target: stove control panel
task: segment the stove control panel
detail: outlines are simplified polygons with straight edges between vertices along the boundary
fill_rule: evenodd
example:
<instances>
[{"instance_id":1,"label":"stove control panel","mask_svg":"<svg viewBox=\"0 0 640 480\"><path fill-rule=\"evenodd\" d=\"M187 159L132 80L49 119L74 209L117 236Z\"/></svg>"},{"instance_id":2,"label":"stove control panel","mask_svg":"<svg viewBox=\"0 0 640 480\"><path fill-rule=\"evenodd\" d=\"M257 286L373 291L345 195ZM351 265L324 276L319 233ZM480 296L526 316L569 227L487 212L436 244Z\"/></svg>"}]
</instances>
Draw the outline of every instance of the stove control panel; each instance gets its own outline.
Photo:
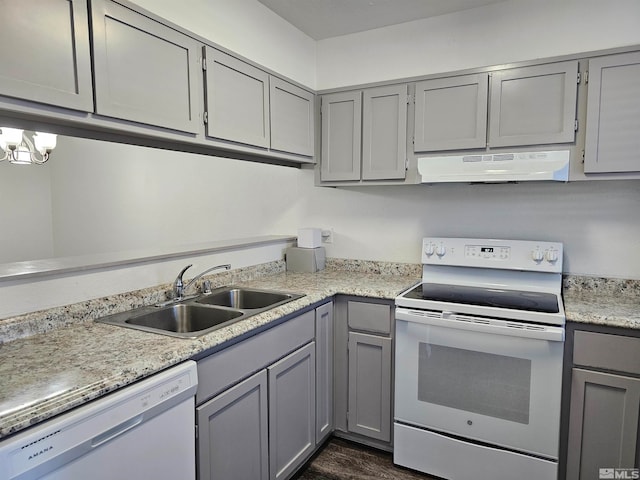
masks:
<instances>
[{"instance_id":1,"label":"stove control panel","mask_svg":"<svg viewBox=\"0 0 640 480\"><path fill-rule=\"evenodd\" d=\"M547 242L512 240L458 238L429 237L423 239L422 258L422 264L505 269L558 273L562 273L563 244L556 242Z\"/></svg>"}]
</instances>

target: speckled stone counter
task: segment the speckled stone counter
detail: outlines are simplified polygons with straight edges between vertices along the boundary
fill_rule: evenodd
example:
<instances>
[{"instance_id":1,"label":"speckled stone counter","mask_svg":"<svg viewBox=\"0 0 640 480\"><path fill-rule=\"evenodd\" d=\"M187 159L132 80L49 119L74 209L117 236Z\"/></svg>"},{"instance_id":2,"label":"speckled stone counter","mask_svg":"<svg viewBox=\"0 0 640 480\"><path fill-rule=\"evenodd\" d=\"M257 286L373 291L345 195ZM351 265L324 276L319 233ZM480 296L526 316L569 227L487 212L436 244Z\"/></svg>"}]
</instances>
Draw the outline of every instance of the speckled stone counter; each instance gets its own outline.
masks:
<instances>
[{"instance_id":1,"label":"speckled stone counter","mask_svg":"<svg viewBox=\"0 0 640 480\"><path fill-rule=\"evenodd\" d=\"M213 279L213 286L234 285L302 293L304 297L195 339L182 339L94 322L94 318L166 299L167 285L26 315L14 319L0 320L0 352L0 439L199 354L221 348L228 342L242 335L249 335L286 316L330 298L338 293L367 297L392 299L419 280L421 273L421 265L409 265L329 259L325 271L314 274L294 274L284 272L284 262L277 262L215 275ZM564 283L564 300L567 320L631 328L640 328L640 282L580 277L566 277Z\"/></svg>"},{"instance_id":2,"label":"speckled stone counter","mask_svg":"<svg viewBox=\"0 0 640 480\"><path fill-rule=\"evenodd\" d=\"M566 321L573 322L594 324L625 328L640 329L640 281L578 276L569 276L564 279L563 293Z\"/></svg>"},{"instance_id":3,"label":"speckled stone counter","mask_svg":"<svg viewBox=\"0 0 640 480\"><path fill-rule=\"evenodd\" d=\"M303 293L304 297L195 339L182 339L94 322L90 317L124 310L114 303L111 309L105 307L105 302L95 301L88 306L89 313L85 312L74 322L66 323L63 313L57 328L47 327L45 331L3 343L0 347L0 439L18 431L206 351L219 348L227 342L241 335L249 334L283 317L327 299L338 293L369 297L393 299L402 291L419 280L419 269L396 270L394 276L364 271L380 271L380 264L371 264L366 268L354 267L349 270L330 269L314 274L293 274L283 272L260 276L246 281L238 281L241 277L218 277L220 284L227 284L229 279L235 285ZM156 299L156 295L142 290L141 295ZM33 323L33 314L26 319Z\"/></svg>"}]
</instances>

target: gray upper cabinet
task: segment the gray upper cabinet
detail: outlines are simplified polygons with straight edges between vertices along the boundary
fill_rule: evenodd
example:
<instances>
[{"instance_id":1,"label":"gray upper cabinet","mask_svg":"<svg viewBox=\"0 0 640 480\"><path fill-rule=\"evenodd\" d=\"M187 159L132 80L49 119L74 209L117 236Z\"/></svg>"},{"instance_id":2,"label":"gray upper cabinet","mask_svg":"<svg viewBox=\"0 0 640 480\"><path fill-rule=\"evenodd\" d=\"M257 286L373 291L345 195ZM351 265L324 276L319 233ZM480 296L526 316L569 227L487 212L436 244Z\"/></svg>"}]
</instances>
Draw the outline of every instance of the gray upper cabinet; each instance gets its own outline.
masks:
<instances>
[{"instance_id":1,"label":"gray upper cabinet","mask_svg":"<svg viewBox=\"0 0 640 480\"><path fill-rule=\"evenodd\" d=\"M265 72L231 56L207 46L205 50L206 66L205 76L206 80L207 133L209 137L266 148L270 147L269 82L269 75Z\"/></svg>"},{"instance_id":2,"label":"gray upper cabinet","mask_svg":"<svg viewBox=\"0 0 640 480\"><path fill-rule=\"evenodd\" d=\"M200 44L193 39L128 8L108 0L92 0L92 31L95 78L95 113L102 115L190 133L198 133L200 129L199 112L202 86L198 80L201 76Z\"/></svg>"},{"instance_id":3,"label":"gray upper cabinet","mask_svg":"<svg viewBox=\"0 0 640 480\"><path fill-rule=\"evenodd\" d=\"M0 0L0 10L4 19L0 34L0 88L1 95L88 112L93 111L93 100L89 43L89 23L86 0Z\"/></svg>"},{"instance_id":4,"label":"gray upper cabinet","mask_svg":"<svg viewBox=\"0 0 640 480\"><path fill-rule=\"evenodd\" d=\"M361 155L362 119L361 115L362 95L360 91L324 95L321 99L322 133L321 171L320 176L322 181L338 181L359 180L361 172Z\"/></svg>"},{"instance_id":5,"label":"gray upper cabinet","mask_svg":"<svg viewBox=\"0 0 640 480\"><path fill-rule=\"evenodd\" d=\"M640 114L640 52L631 53L602 57L590 60L589 65L586 136L584 170L587 173L640 172Z\"/></svg>"},{"instance_id":6,"label":"gray upper cabinet","mask_svg":"<svg viewBox=\"0 0 640 480\"><path fill-rule=\"evenodd\" d=\"M271 76L269 85L270 89L270 115L271 149L310 157L314 156L314 94L295 86L276 77Z\"/></svg>"},{"instance_id":7,"label":"gray upper cabinet","mask_svg":"<svg viewBox=\"0 0 640 480\"><path fill-rule=\"evenodd\" d=\"M483 73L475 75L469 75L423 81L416 84L414 150L418 152L423 151L436 151L462 149L486 148L487 107L489 74Z\"/></svg>"},{"instance_id":8,"label":"gray upper cabinet","mask_svg":"<svg viewBox=\"0 0 640 480\"><path fill-rule=\"evenodd\" d=\"M322 149L320 175L321 181L399 180L405 178L406 171L407 85L402 84L355 91L324 95L321 100L322 130Z\"/></svg>"},{"instance_id":9,"label":"gray upper cabinet","mask_svg":"<svg viewBox=\"0 0 640 480\"><path fill-rule=\"evenodd\" d=\"M407 85L395 85L364 90L363 95L362 145L362 180L370 180L405 179L407 116Z\"/></svg>"},{"instance_id":10,"label":"gray upper cabinet","mask_svg":"<svg viewBox=\"0 0 640 480\"><path fill-rule=\"evenodd\" d=\"M492 73L491 86L489 137L489 147L570 143L574 142L577 101L578 61L562 62L496 71Z\"/></svg>"}]
</instances>

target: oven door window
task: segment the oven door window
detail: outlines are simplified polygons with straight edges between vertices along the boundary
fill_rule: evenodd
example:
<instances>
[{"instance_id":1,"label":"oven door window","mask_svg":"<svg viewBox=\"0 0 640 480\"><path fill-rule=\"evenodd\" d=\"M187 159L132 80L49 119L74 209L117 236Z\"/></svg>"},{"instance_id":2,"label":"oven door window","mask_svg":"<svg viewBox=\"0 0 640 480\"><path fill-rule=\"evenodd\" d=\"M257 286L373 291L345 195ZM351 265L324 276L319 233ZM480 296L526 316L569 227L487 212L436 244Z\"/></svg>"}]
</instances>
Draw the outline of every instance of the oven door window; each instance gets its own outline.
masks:
<instances>
[{"instance_id":1,"label":"oven door window","mask_svg":"<svg viewBox=\"0 0 640 480\"><path fill-rule=\"evenodd\" d=\"M418 400L456 409L528 425L531 391L531 361L532 360L419 342L418 383Z\"/></svg>"}]
</instances>

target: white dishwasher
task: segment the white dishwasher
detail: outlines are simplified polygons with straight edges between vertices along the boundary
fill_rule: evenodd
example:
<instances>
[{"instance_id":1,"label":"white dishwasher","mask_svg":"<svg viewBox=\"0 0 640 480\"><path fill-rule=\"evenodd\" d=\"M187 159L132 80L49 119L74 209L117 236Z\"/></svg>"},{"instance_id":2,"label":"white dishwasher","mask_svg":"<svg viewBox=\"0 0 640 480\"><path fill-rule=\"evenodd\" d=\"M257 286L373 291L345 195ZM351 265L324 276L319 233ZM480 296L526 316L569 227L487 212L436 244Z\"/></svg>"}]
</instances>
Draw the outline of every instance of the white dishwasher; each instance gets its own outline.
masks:
<instances>
[{"instance_id":1,"label":"white dishwasher","mask_svg":"<svg viewBox=\"0 0 640 480\"><path fill-rule=\"evenodd\" d=\"M194 397L197 387L196 362L188 361L19 433L0 443L0 480L35 479L58 480L112 480L130 478L162 480L195 480L195 420Z\"/></svg>"}]
</instances>

